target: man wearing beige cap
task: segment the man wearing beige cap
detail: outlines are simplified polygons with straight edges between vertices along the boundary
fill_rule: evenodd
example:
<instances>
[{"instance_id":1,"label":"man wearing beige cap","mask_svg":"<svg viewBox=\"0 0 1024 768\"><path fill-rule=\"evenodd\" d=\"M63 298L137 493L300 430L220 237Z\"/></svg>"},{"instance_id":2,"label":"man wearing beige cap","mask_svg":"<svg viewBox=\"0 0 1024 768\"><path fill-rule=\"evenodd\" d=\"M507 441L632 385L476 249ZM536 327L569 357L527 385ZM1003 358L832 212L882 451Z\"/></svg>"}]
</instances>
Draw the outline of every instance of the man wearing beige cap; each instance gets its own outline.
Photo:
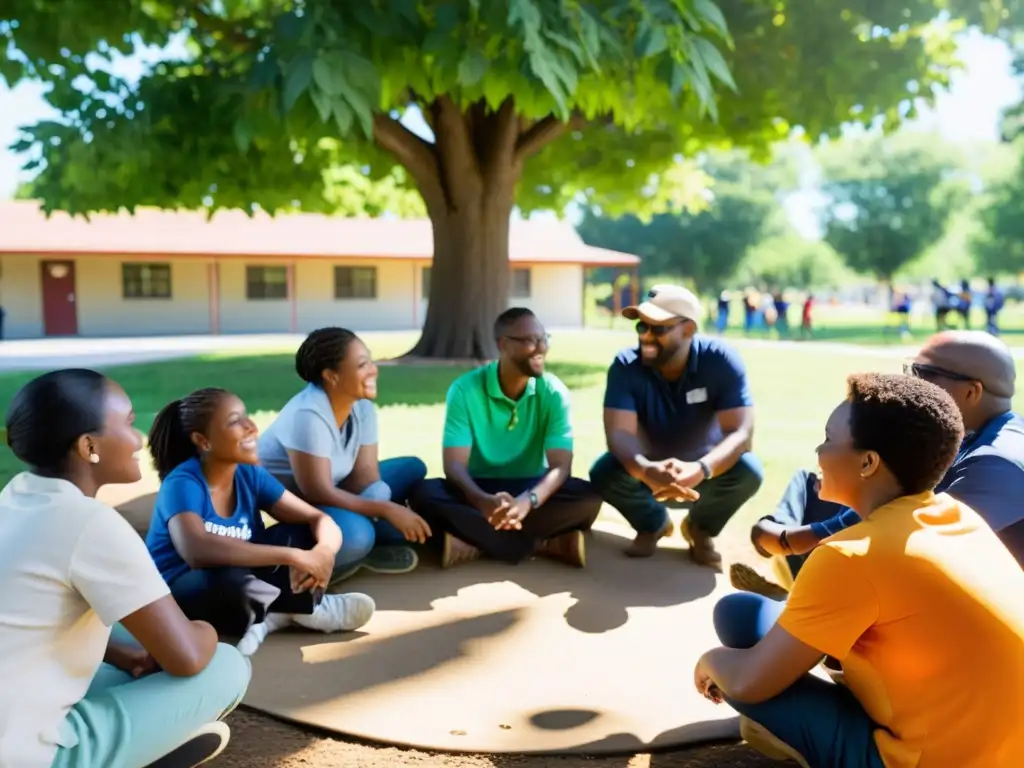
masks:
<instances>
[{"instance_id":1,"label":"man wearing beige cap","mask_svg":"<svg viewBox=\"0 0 1024 768\"><path fill-rule=\"evenodd\" d=\"M638 535L625 553L636 558L653 555L660 539L673 533L666 506L690 509L680 529L696 562L718 568L722 561L712 542L732 515L759 489L763 478L762 464L750 451L754 421L753 404L744 365L737 352L718 338L695 335L703 314L700 302L692 292L680 286L656 285L640 305L623 309L623 317L637 321L638 346L620 352L609 369L604 404L604 420L608 451L590 468L593 487L626 518Z\"/></svg>"}]
</instances>

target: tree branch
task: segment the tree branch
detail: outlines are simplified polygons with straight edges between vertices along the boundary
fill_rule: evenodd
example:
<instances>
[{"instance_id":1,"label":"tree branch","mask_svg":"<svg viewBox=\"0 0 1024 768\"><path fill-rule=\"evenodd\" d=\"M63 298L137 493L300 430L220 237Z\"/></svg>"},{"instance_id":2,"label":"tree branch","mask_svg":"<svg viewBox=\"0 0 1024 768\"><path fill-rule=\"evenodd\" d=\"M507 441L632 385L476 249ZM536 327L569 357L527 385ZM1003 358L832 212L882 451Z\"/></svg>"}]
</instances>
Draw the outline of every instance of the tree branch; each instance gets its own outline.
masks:
<instances>
[{"instance_id":1,"label":"tree branch","mask_svg":"<svg viewBox=\"0 0 1024 768\"><path fill-rule=\"evenodd\" d=\"M398 121L386 114L375 113L373 121L373 136L378 145L393 155L398 162L409 171L418 186L429 209L445 201L446 197L440 178L435 147L412 132Z\"/></svg>"},{"instance_id":2,"label":"tree branch","mask_svg":"<svg viewBox=\"0 0 1024 768\"><path fill-rule=\"evenodd\" d=\"M567 123L554 115L550 115L538 121L519 135L516 143L515 156L517 162L523 162L569 131L583 127L586 122L582 115L574 114Z\"/></svg>"},{"instance_id":3,"label":"tree branch","mask_svg":"<svg viewBox=\"0 0 1024 768\"><path fill-rule=\"evenodd\" d=\"M481 170L467 118L448 95L439 95L432 105L435 127L435 142L437 149L436 155L442 178L441 182L448 195L449 204L457 206L479 197L481 190ZM456 200L452 192L457 189L462 190L466 199Z\"/></svg>"},{"instance_id":4,"label":"tree branch","mask_svg":"<svg viewBox=\"0 0 1024 768\"><path fill-rule=\"evenodd\" d=\"M495 127L492 146L493 150L489 161L492 162L504 160L510 164L516 159L516 151L519 134L519 121L515 111L515 104L513 96L509 96L502 103L494 118Z\"/></svg>"}]
</instances>

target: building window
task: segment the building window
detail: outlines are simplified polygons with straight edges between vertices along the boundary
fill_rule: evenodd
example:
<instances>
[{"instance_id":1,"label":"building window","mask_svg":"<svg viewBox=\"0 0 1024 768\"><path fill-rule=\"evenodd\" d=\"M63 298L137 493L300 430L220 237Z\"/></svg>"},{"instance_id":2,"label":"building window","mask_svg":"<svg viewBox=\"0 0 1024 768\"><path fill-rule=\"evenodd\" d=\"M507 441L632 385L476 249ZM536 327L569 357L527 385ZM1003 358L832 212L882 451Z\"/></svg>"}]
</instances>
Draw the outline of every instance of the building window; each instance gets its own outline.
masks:
<instances>
[{"instance_id":1,"label":"building window","mask_svg":"<svg viewBox=\"0 0 1024 768\"><path fill-rule=\"evenodd\" d=\"M122 274L123 299L168 299L172 298L171 283L171 264L129 263L122 263Z\"/></svg>"},{"instance_id":2,"label":"building window","mask_svg":"<svg viewBox=\"0 0 1024 768\"><path fill-rule=\"evenodd\" d=\"M377 269L373 267L356 267L336 266L334 271L335 281L335 299L375 299L377 295Z\"/></svg>"},{"instance_id":3,"label":"building window","mask_svg":"<svg viewBox=\"0 0 1024 768\"><path fill-rule=\"evenodd\" d=\"M531 272L530 268L512 268L511 273L510 298L516 299L531 298Z\"/></svg>"},{"instance_id":4,"label":"building window","mask_svg":"<svg viewBox=\"0 0 1024 768\"><path fill-rule=\"evenodd\" d=\"M421 272L421 298L424 300L429 300L430 296L431 267L424 267Z\"/></svg>"},{"instance_id":5,"label":"building window","mask_svg":"<svg viewBox=\"0 0 1024 768\"><path fill-rule=\"evenodd\" d=\"M287 268L283 266L246 266L246 297L250 300L288 299L288 285Z\"/></svg>"}]
</instances>

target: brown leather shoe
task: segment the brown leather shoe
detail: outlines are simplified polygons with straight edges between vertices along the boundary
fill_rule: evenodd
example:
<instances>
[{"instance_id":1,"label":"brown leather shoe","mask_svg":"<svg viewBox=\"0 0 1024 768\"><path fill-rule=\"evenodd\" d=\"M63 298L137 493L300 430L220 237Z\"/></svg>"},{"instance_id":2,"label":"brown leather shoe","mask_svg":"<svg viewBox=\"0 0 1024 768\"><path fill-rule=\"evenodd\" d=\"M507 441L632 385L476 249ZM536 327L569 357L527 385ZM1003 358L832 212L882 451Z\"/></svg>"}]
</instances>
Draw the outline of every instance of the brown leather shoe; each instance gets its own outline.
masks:
<instances>
[{"instance_id":1,"label":"brown leather shoe","mask_svg":"<svg viewBox=\"0 0 1024 768\"><path fill-rule=\"evenodd\" d=\"M761 595L773 600L784 601L788 598L789 592L781 586L768 580L754 569L742 563L733 563L730 567L730 581L733 587L739 590Z\"/></svg>"},{"instance_id":2,"label":"brown leather shoe","mask_svg":"<svg viewBox=\"0 0 1024 768\"><path fill-rule=\"evenodd\" d=\"M582 568L586 566L585 540L582 531L576 530L568 532L547 540L542 543L538 551L538 555L558 561L573 567Z\"/></svg>"},{"instance_id":3,"label":"brown leather shoe","mask_svg":"<svg viewBox=\"0 0 1024 768\"><path fill-rule=\"evenodd\" d=\"M445 532L441 564L442 569L447 569L459 564L476 560L480 558L482 553L477 548Z\"/></svg>"},{"instance_id":4,"label":"brown leather shoe","mask_svg":"<svg viewBox=\"0 0 1024 768\"><path fill-rule=\"evenodd\" d=\"M635 558L645 558L650 557L655 553L659 540L664 537L671 536L674 530L674 525L670 519L662 529L654 533L638 533L633 542L623 551L627 556Z\"/></svg>"},{"instance_id":5,"label":"brown leather shoe","mask_svg":"<svg viewBox=\"0 0 1024 768\"><path fill-rule=\"evenodd\" d=\"M691 559L698 564L710 567L721 572L722 564L722 558L715 548L713 538L695 525L694 526L687 516L682 522L680 528L681 534L688 544Z\"/></svg>"}]
</instances>

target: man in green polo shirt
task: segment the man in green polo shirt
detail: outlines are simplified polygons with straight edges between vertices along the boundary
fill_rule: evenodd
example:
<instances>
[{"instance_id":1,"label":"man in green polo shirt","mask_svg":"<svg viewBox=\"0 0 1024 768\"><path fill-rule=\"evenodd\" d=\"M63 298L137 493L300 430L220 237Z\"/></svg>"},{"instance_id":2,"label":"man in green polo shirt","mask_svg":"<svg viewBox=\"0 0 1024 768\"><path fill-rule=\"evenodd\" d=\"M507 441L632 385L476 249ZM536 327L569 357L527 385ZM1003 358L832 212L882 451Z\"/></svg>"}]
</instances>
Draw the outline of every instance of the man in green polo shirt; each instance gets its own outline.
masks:
<instances>
[{"instance_id":1,"label":"man in green polo shirt","mask_svg":"<svg viewBox=\"0 0 1024 768\"><path fill-rule=\"evenodd\" d=\"M463 374L453 382L447 394L443 449L445 479L428 479L413 493L410 504L444 540L443 567L483 557L515 563L538 553L581 568L586 563L582 532L591 526L603 503L588 482L571 476L573 453L570 400L567 388L557 377L544 371L549 335L530 309L512 307L497 318L494 330L500 353L498 360Z\"/></svg>"}]
</instances>

